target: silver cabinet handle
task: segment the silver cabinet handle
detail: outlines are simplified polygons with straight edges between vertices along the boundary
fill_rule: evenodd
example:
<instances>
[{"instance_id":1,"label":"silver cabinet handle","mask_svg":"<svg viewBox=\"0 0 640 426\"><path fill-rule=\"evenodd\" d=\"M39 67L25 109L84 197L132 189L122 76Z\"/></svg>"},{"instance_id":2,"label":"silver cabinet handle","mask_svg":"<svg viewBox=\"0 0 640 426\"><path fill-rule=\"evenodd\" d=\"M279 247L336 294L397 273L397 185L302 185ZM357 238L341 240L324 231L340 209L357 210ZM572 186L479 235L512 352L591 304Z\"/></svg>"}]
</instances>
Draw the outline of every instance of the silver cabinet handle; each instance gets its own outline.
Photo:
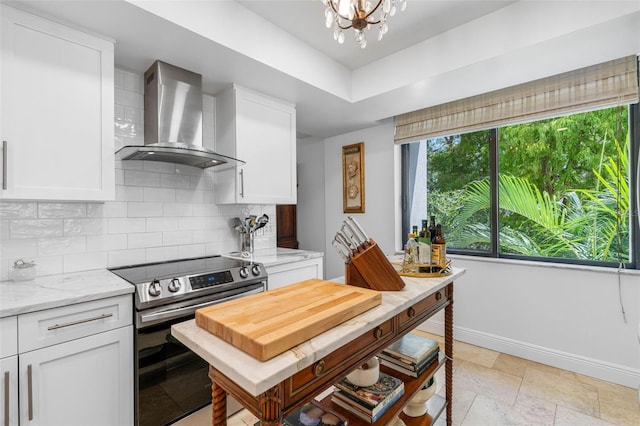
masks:
<instances>
[{"instance_id":1,"label":"silver cabinet handle","mask_svg":"<svg viewBox=\"0 0 640 426\"><path fill-rule=\"evenodd\" d=\"M3 174L2 189L5 190L7 189L7 145L8 145L7 141L3 141L2 151L3 159Z\"/></svg>"},{"instance_id":2,"label":"silver cabinet handle","mask_svg":"<svg viewBox=\"0 0 640 426\"><path fill-rule=\"evenodd\" d=\"M33 398L32 375L32 366L30 363L27 367L28 381L28 417L29 421L33 420Z\"/></svg>"},{"instance_id":3,"label":"silver cabinet handle","mask_svg":"<svg viewBox=\"0 0 640 426\"><path fill-rule=\"evenodd\" d=\"M9 375L10 375L9 371L5 371L4 374L4 425L9 426L9 412L10 408L9 404L10 404L9 396L10 388L9 390L10 379Z\"/></svg>"},{"instance_id":4,"label":"silver cabinet handle","mask_svg":"<svg viewBox=\"0 0 640 426\"><path fill-rule=\"evenodd\" d=\"M95 321L111 317L114 315L110 313L108 314L103 314L92 318L84 319L76 321L60 324L56 324L47 328L50 331L62 328L80 324L88 322Z\"/></svg>"},{"instance_id":5,"label":"silver cabinet handle","mask_svg":"<svg viewBox=\"0 0 640 426\"><path fill-rule=\"evenodd\" d=\"M240 195L243 199L244 197L244 180L243 169L241 169L240 172L240 180L241 186Z\"/></svg>"}]
</instances>

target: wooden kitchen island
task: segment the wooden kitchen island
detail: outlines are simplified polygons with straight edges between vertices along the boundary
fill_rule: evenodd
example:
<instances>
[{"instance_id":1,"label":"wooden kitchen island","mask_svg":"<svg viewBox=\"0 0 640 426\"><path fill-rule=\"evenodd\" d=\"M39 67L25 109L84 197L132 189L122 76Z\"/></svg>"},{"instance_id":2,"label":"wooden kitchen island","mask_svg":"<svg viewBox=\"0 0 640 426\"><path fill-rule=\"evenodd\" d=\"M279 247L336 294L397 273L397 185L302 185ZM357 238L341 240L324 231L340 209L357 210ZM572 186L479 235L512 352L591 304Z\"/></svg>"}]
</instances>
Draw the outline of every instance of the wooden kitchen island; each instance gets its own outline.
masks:
<instances>
[{"instance_id":1,"label":"wooden kitchen island","mask_svg":"<svg viewBox=\"0 0 640 426\"><path fill-rule=\"evenodd\" d=\"M447 425L451 425L453 334L453 281L464 274L464 269L453 268L452 274L446 277L428 278L403 277L405 288L399 291L382 292L381 304L263 363L196 325L193 319L172 326L172 335L209 363L209 372L212 382L212 425L226 426L226 394L230 394L258 418L264 426L279 425L283 417L319 394L370 358L439 311L444 309L445 356L417 379L387 370L405 382L405 394L374 424L385 425L398 415L409 425L430 425L446 407ZM445 399L435 394L429 402L429 412L421 418L410 418L402 414L402 409L422 386L443 364L445 369L446 384ZM348 416L350 425L368 425L330 402L330 397L326 397L323 403Z\"/></svg>"}]
</instances>

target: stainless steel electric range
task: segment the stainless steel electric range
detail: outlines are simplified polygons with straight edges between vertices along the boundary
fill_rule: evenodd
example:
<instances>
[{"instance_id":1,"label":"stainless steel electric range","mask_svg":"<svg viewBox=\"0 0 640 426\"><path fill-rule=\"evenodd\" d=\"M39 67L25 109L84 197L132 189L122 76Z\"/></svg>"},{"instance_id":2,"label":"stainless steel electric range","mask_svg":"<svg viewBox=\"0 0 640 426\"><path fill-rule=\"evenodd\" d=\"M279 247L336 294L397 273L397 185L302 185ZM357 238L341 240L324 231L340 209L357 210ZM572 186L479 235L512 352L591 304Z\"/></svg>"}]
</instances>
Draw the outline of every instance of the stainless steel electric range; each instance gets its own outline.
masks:
<instances>
[{"instance_id":1,"label":"stainless steel electric range","mask_svg":"<svg viewBox=\"0 0 640 426\"><path fill-rule=\"evenodd\" d=\"M171 261L133 265L109 269L114 273L136 286L134 302L136 363L136 424L140 426L160 426L170 424L211 403L211 383L208 377L208 364L171 336L171 324L194 318L195 311L199 308L265 291L267 284L267 274L262 264L217 256L209 256ZM229 400L230 411L236 406Z\"/></svg>"}]
</instances>

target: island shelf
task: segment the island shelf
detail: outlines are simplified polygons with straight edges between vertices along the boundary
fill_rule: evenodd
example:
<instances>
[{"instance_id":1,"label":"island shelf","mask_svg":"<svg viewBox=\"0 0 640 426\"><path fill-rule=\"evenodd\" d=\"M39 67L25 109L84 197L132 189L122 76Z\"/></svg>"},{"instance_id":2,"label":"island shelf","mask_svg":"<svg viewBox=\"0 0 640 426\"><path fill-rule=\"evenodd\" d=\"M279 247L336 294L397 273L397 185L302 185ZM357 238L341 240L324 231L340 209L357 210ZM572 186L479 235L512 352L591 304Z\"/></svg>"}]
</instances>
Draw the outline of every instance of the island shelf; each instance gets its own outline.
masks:
<instances>
[{"instance_id":1,"label":"island shelf","mask_svg":"<svg viewBox=\"0 0 640 426\"><path fill-rule=\"evenodd\" d=\"M444 310L444 355L417 378L407 376L382 366L382 370L402 379L405 383L405 393L374 425L385 425L397 414L410 426L431 424L445 410L447 425L451 425L453 357L453 281L465 273L463 269L454 268L450 276L431 278L402 277L406 285L402 291L383 291L381 304L267 361L259 361L199 327L191 320L172 326L172 335L209 363L209 375L212 381L212 425L226 426L226 398L229 393L260 420L262 426L279 426L284 417L330 387L349 373L437 312ZM435 394L429 401L429 411L422 417L412 418L403 414L402 409L440 367L445 367L445 399ZM361 426L369 424L333 404L328 397L322 402L348 416L350 425Z\"/></svg>"}]
</instances>

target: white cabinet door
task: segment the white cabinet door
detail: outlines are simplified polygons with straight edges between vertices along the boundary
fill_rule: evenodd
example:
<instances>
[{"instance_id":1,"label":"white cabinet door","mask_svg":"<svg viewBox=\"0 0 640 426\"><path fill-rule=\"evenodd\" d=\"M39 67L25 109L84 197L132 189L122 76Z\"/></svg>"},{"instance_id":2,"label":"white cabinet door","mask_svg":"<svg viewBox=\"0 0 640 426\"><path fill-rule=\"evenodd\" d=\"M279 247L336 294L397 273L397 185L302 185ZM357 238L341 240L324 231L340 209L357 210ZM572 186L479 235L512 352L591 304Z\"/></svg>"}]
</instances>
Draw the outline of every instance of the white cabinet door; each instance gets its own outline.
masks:
<instances>
[{"instance_id":1,"label":"white cabinet door","mask_svg":"<svg viewBox=\"0 0 640 426\"><path fill-rule=\"evenodd\" d=\"M133 425L133 330L130 326L113 330L28 352L19 356L20 421L21 425L81 426L98 425Z\"/></svg>"},{"instance_id":2,"label":"white cabinet door","mask_svg":"<svg viewBox=\"0 0 640 426\"><path fill-rule=\"evenodd\" d=\"M296 175L296 112L294 106L263 95L234 86L216 97L216 132L216 148L220 153L240 159L247 164L234 169L224 170L216 173L217 203L272 204L295 204L297 200Z\"/></svg>"},{"instance_id":3,"label":"white cabinet door","mask_svg":"<svg viewBox=\"0 0 640 426\"><path fill-rule=\"evenodd\" d=\"M78 31L2 4L1 123L1 137L6 150L3 155L1 197L7 199L111 200L115 198L114 138L114 46L112 42Z\"/></svg>"},{"instance_id":4,"label":"white cabinet door","mask_svg":"<svg viewBox=\"0 0 640 426\"><path fill-rule=\"evenodd\" d=\"M268 290L270 290L309 279L314 278L323 278L323 258L314 258L305 260L266 267L268 278Z\"/></svg>"},{"instance_id":5,"label":"white cabinet door","mask_svg":"<svg viewBox=\"0 0 640 426\"><path fill-rule=\"evenodd\" d=\"M2 405L0 409L0 419L2 426L16 426L19 424L18 419L18 356L11 356L0 359L0 373L2 380L2 385L0 392Z\"/></svg>"}]
</instances>

